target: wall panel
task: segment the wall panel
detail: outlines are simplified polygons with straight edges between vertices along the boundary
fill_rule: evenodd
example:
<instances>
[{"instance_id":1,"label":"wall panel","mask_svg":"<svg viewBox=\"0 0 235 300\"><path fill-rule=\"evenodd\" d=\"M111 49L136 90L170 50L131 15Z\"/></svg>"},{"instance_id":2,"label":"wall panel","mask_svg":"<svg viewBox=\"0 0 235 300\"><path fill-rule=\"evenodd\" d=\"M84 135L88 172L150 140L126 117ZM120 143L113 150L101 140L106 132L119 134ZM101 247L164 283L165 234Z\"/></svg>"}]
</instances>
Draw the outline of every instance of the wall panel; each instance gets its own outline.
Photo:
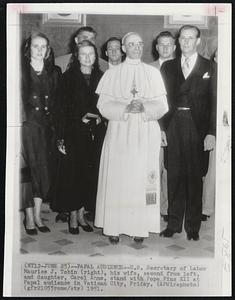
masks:
<instances>
[{"instance_id":1,"label":"wall panel","mask_svg":"<svg viewBox=\"0 0 235 300\"><path fill-rule=\"evenodd\" d=\"M149 62L153 61L152 52L152 41L160 31L164 30L164 16L147 16L125 15L94 15L89 14L86 19L87 25L94 27L98 33L97 38L97 44L99 51L104 42L111 36L119 36L121 37L126 33L130 31L136 31L143 37L145 45L143 59L145 62ZM77 27L73 26L51 26L42 24L42 14L24 14L21 18L21 23L22 27L21 34L22 40L26 38L33 31L42 31L48 36L50 40L56 56L62 55L69 52L69 45L70 39ZM205 57L210 57L217 46L217 19L214 17L210 17L208 23L208 29L202 30L202 41L198 51ZM175 33L175 29L170 30Z\"/></svg>"}]
</instances>

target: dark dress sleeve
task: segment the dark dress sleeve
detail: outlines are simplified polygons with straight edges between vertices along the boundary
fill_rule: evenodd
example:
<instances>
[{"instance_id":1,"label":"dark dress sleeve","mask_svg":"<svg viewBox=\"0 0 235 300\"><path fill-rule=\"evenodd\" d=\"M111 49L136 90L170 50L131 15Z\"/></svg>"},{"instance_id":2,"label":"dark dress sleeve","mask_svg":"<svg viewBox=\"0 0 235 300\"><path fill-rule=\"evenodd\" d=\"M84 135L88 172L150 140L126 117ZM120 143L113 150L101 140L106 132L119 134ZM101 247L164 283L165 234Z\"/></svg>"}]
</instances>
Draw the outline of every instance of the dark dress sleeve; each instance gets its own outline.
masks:
<instances>
[{"instance_id":1,"label":"dark dress sleeve","mask_svg":"<svg viewBox=\"0 0 235 300\"><path fill-rule=\"evenodd\" d=\"M84 95L84 89L81 83L81 79L78 71L75 65L68 69L64 74L63 72L57 91L57 96L58 102L56 105L56 135L57 139L64 139L65 143L74 139L84 130L84 124L82 121L82 117L88 112L87 110L86 103L87 97L83 97Z\"/></svg>"},{"instance_id":2,"label":"dark dress sleeve","mask_svg":"<svg viewBox=\"0 0 235 300\"><path fill-rule=\"evenodd\" d=\"M65 99L66 81L66 77L64 72L63 76L61 73L58 79L58 84L56 90L56 100L54 104L53 116L55 129L56 134L56 138L57 140L65 138L64 137L65 117L65 112L66 106Z\"/></svg>"},{"instance_id":3,"label":"dark dress sleeve","mask_svg":"<svg viewBox=\"0 0 235 300\"><path fill-rule=\"evenodd\" d=\"M53 127L56 128L57 119L57 115L58 97L58 90L62 74L61 69L60 67L56 66L54 66L53 72L52 72L50 80L51 80L51 86L50 90L51 90L50 108L52 124Z\"/></svg>"}]
</instances>

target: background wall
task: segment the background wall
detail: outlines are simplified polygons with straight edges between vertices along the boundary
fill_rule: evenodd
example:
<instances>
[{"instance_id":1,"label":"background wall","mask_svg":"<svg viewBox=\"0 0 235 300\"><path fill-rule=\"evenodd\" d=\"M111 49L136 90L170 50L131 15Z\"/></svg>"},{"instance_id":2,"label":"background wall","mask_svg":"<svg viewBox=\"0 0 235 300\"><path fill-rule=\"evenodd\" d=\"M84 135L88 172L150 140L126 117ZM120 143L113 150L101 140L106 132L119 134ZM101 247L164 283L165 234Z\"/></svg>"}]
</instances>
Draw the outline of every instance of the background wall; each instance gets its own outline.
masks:
<instances>
[{"instance_id":1,"label":"background wall","mask_svg":"<svg viewBox=\"0 0 235 300\"><path fill-rule=\"evenodd\" d=\"M154 60L152 53L152 42L158 33L164 30L168 30L176 34L176 29L164 29L164 16L147 16L125 15L92 15L90 14L86 16L86 25L91 26L97 31L97 44L99 53L102 46L109 37L113 36L117 36L121 37L129 31L136 31L143 37L145 45L143 59L146 62L150 62ZM49 38L56 57L68 53L69 53L69 46L70 38L80 25L78 26L63 26L62 24L57 26L43 24L42 19L42 14L21 14L21 35L22 41L30 35L34 31L43 31ZM217 17L208 17L208 29L202 29L201 32L202 36L199 51L203 56L209 58L215 50L217 46Z\"/></svg>"}]
</instances>

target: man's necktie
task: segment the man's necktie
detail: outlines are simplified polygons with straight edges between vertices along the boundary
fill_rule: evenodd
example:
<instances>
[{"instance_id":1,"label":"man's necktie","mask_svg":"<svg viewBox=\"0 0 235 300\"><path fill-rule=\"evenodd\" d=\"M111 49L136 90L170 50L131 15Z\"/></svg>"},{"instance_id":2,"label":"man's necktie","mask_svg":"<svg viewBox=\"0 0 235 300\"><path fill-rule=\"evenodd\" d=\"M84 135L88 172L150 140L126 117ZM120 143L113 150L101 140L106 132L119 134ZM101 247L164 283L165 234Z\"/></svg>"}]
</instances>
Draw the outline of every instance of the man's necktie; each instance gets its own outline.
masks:
<instances>
[{"instance_id":1,"label":"man's necktie","mask_svg":"<svg viewBox=\"0 0 235 300\"><path fill-rule=\"evenodd\" d=\"M185 78L187 78L189 74L190 70L189 60L190 60L188 56L187 59L186 57L184 63L182 67L182 71L184 75Z\"/></svg>"}]
</instances>

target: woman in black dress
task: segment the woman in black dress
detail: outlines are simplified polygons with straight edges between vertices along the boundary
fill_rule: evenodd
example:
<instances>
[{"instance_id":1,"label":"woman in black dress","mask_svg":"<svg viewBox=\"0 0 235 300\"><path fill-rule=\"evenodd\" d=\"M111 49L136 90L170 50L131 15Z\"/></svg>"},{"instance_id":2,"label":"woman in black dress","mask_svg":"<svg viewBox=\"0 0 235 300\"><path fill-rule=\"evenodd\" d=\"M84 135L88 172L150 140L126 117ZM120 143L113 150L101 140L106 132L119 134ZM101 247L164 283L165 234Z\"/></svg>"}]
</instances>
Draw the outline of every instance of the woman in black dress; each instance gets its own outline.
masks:
<instances>
[{"instance_id":1,"label":"woman in black dress","mask_svg":"<svg viewBox=\"0 0 235 300\"><path fill-rule=\"evenodd\" d=\"M42 33L38 33L31 36L26 42L23 49L22 66L22 122L22 147L21 155L22 159L21 170L21 182L24 187L21 194L22 202L22 207L25 211L25 215L24 224L26 232L31 235L37 234L37 229L41 232L48 232L51 230L44 225L40 216L42 201L48 200L47 199L51 181L51 155L53 147L53 141L55 141L55 134L53 133L52 118L51 113L54 107L57 84L61 73L59 69L54 64L48 38Z\"/></svg>"},{"instance_id":2,"label":"woman in black dress","mask_svg":"<svg viewBox=\"0 0 235 300\"><path fill-rule=\"evenodd\" d=\"M74 50L73 57L69 69L63 74L59 89L60 109L57 131L57 136L59 143L58 147L61 153L61 157L56 180L56 191L52 208L56 212L70 212L69 223L69 232L73 234L79 234L79 225L86 231L93 231L93 228L88 224L84 218L85 211L95 211L95 204L98 175L99 163L102 146L106 128L104 120L96 107L98 96L95 91L102 74L99 68L97 50L95 46L90 42L86 40L78 44Z\"/></svg>"}]
</instances>

